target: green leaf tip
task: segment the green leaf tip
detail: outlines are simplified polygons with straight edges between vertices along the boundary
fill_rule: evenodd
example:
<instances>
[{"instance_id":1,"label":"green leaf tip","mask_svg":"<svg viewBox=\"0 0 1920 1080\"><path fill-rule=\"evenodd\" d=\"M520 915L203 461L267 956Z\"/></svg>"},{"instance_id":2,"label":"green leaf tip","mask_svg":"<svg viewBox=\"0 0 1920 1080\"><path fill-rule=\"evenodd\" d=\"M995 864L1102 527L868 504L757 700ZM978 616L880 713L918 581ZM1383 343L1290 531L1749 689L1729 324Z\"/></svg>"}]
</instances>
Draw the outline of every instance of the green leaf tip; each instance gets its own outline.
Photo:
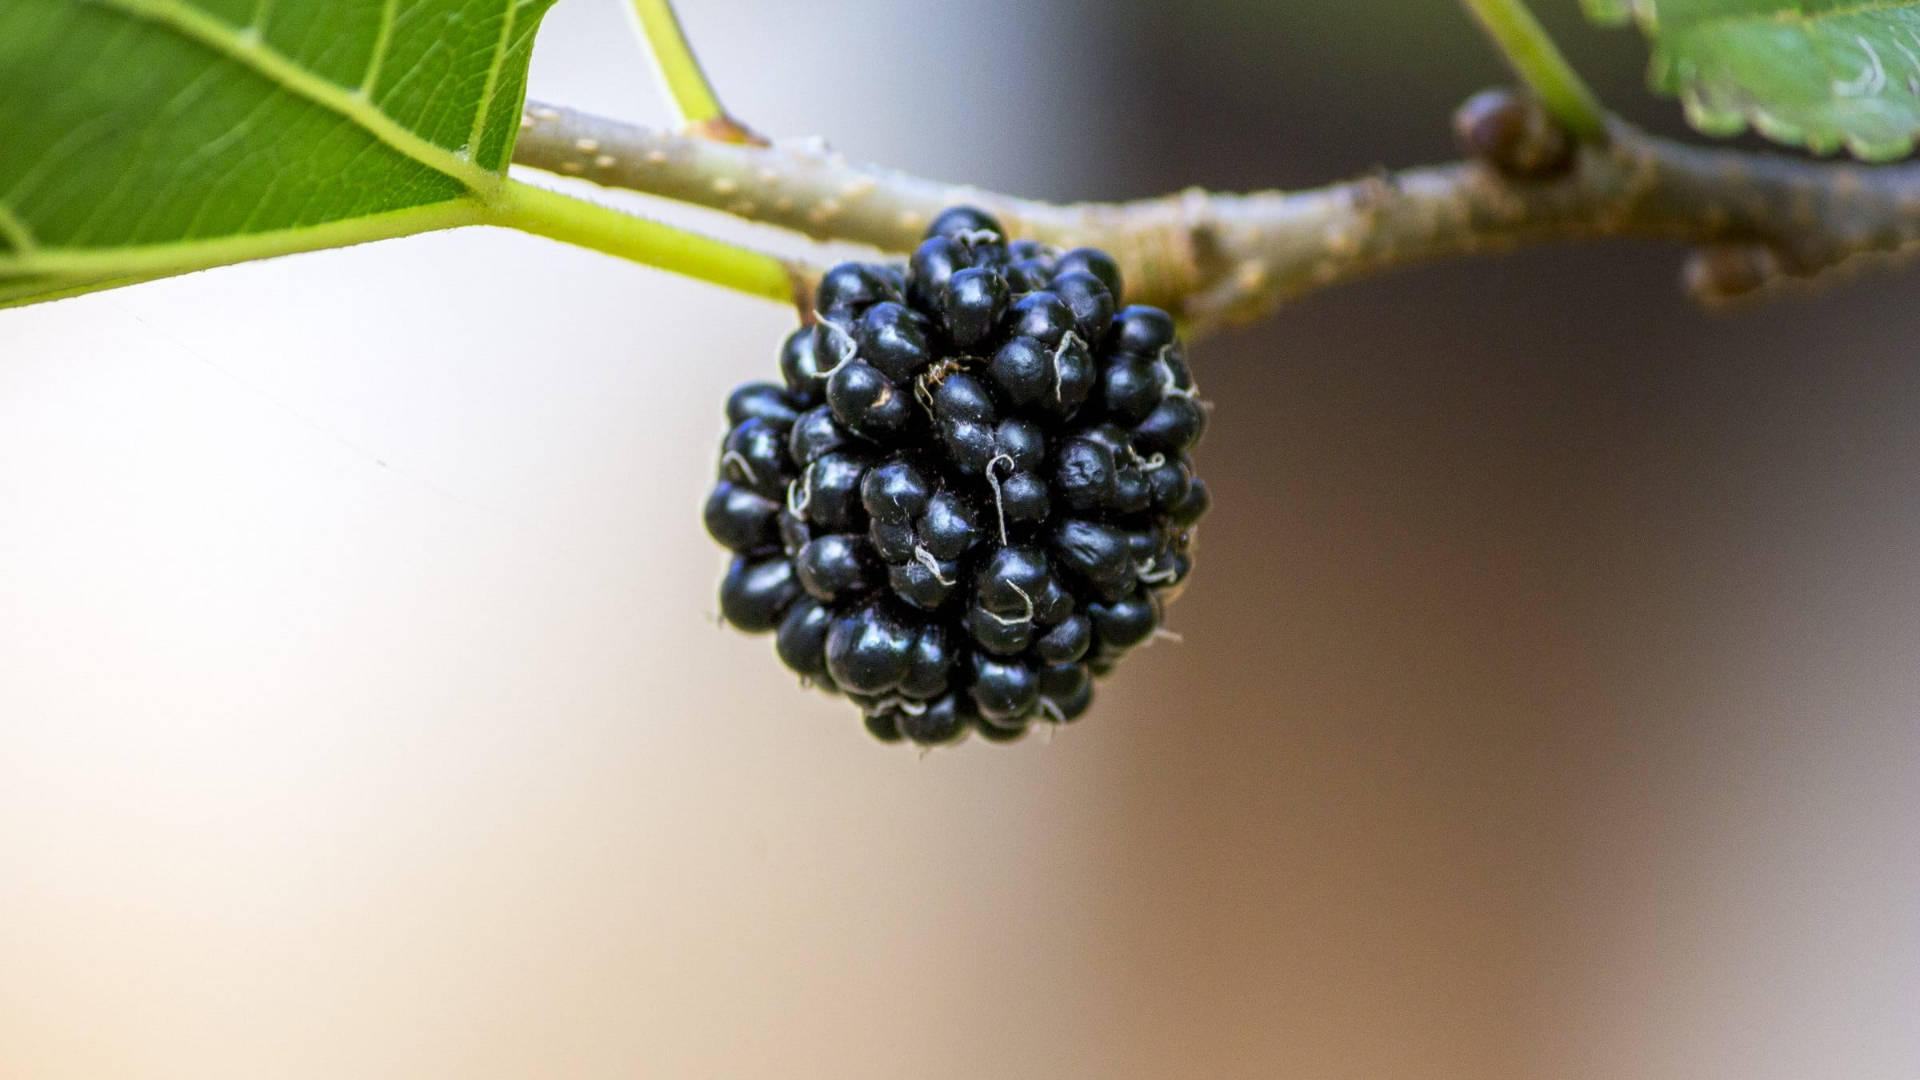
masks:
<instances>
[{"instance_id":1,"label":"green leaf tip","mask_svg":"<svg viewBox=\"0 0 1920 1080\"><path fill-rule=\"evenodd\" d=\"M1867 161L1893 160L1911 154L1920 131L1920 0L1582 0L1589 17L1606 24L1635 20L1654 46L1648 80L1655 91L1679 97L1690 124L1707 135L1725 136L1749 128L1776 142L1827 155L1842 150Z\"/></svg>"}]
</instances>

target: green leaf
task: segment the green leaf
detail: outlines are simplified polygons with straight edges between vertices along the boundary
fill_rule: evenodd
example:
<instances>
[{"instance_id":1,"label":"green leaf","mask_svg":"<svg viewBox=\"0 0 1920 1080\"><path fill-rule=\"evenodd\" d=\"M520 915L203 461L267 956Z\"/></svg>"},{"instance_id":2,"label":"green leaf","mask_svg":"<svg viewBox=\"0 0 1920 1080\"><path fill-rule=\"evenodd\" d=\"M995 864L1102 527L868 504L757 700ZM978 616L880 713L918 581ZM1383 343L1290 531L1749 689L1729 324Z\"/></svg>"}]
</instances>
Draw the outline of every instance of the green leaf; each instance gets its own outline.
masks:
<instances>
[{"instance_id":1,"label":"green leaf","mask_svg":"<svg viewBox=\"0 0 1920 1080\"><path fill-rule=\"evenodd\" d=\"M509 188L504 176L517 132L533 35L552 0L0 0L0 305L27 302L263 256L334 246L487 220Z\"/></svg>"},{"instance_id":2,"label":"green leaf","mask_svg":"<svg viewBox=\"0 0 1920 1080\"><path fill-rule=\"evenodd\" d=\"M1911 153L1920 130L1920 0L1582 0L1590 17L1609 24L1635 19L1655 45L1649 80L1657 91L1680 95L1690 122L1705 134L1733 135L1748 125L1773 140L1828 154L1843 147L1864 160L1888 160Z\"/></svg>"}]
</instances>

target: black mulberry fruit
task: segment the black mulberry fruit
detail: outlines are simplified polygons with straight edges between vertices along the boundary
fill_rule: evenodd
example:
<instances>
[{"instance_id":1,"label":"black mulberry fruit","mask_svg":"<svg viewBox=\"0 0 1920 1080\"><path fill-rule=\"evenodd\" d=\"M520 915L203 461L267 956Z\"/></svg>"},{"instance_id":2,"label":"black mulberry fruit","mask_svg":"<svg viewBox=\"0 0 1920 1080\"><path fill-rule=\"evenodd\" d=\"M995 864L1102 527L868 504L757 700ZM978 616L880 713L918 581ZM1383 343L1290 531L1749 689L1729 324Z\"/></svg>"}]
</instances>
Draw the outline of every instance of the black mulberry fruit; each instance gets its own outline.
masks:
<instances>
[{"instance_id":1,"label":"black mulberry fruit","mask_svg":"<svg viewBox=\"0 0 1920 1080\"><path fill-rule=\"evenodd\" d=\"M995 742L1016 738L1034 723L1073 721L1089 708L1093 679L1158 630L1164 607L1191 569L1192 534L1209 498L1187 459L1206 421L1171 318L1156 308L1123 304L1120 270L1112 257L1087 247L1062 253L1031 240L1010 240L990 214L962 206L942 212L904 268L847 262L826 273L816 293L817 321L790 334L778 358L784 385L751 383L729 397L717 484L704 508L707 530L734 555L719 594L723 618L748 633L774 633L779 659L809 683L854 700L876 738L932 746L975 732Z\"/></svg>"}]
</instances>

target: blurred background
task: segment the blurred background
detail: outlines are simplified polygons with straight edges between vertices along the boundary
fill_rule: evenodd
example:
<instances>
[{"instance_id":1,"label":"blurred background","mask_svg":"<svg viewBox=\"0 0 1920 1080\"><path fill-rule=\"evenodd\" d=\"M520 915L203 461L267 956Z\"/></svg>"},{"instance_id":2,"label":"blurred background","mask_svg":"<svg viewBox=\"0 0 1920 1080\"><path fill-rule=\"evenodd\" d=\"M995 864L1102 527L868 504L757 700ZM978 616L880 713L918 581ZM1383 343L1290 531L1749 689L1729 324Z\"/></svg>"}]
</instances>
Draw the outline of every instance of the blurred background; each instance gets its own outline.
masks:
<instances>
[{"instance_id":1,"label":"blurred background","mask_svg":"<svg viewBox=\"0 0 1920 1080\"><path fill-rule=\"evenodd\" d=\"M1552 249L1399 274L1320 295L1198 349L1194 368L1217 411L1198 460L1217 492L1197 573L1162 642L1124 664L1085 723L1007 748L974 743L924 756L870 742L845 705L796 690L767 643L714 628L719 555L698 523L728 387L770 374L789 312L642 268L506 232L468 231L221 270L0 316L0 1077L710 1077L1910 1078L1920 1075L1920 376L1912 344L1914 276L1889 273L1725 316L1699 313L1677 291L1678 250L1654 244ZM1505 73L1454 4L1363 0L898 4L687 1L682 17L730 106L764 131L824 135L853 157L1039 197L1118 199L1185 186L1298 186L1448 156L1451 106ZM615 0L562 0L539 39L532 95L650 123L667 118ZM1678 109L1642 92L1640 41L1579 26L1572 0L1542 0L1543 14L1617 109L1670 131Z\"/></svg>"}]
</instances>

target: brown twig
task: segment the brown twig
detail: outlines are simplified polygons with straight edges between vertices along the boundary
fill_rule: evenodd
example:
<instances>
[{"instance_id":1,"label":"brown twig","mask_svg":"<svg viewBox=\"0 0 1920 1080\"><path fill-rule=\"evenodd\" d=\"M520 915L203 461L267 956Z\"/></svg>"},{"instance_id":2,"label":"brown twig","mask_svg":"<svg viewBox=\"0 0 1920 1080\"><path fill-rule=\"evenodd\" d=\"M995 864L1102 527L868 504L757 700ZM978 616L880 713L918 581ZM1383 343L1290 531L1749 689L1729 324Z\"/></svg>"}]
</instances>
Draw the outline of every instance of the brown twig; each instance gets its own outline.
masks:
<instances>
[{"instance_id":1,"label":"brown twig","mask_svg":"<svg viewBox=\"0 0 1920 1080\"><path fill-rule=\"evenodd\" d=\"M1897 251L1920 239L1920 166L1862 166L1690 146L1613 122L1605 145L1582 144L1544 175L1516 175L1506 155L1374 175L1307 191L1226 194L1194 190L1134 202L1058 204L1023 199L850 162L816 141L753 146L656 131L567 109L531 102L515 152L519 164L718 210L825 240L853 241L896 253L910 250L934 213L958 202L975 204L999 216L1012 232L1062 246L1093 245L1112 252L1126 271L1130 299L1166 306L1199 327L1258 320L1290 297L1392 268L1546 241L1635 236L1685 241L1708 252L1688 269L1695 291L1710 299L1764 284L1778 276L1812 276L1860 254ZM1723 264L1739 271L1717 279L1711 267Z\"/></svg>"}]
</instances>

